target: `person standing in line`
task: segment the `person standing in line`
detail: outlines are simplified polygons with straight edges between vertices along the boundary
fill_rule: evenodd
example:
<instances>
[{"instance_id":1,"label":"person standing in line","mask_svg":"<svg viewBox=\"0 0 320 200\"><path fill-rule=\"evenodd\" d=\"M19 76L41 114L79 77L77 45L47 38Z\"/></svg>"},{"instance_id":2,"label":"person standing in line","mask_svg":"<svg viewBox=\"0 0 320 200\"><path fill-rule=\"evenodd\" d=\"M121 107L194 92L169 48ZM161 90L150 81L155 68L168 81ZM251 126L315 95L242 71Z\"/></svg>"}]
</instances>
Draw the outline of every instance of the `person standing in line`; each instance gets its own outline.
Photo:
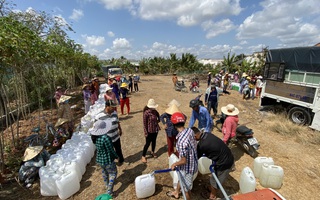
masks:
<instances>
[{"instance_id":1,"label":"person standing in line","mask_svg":"<svg viewBox=\"0 0 320 200\"><path fill-rule=\"evenodd\" d=\"M120 104L121 114L124 115L124 105L126 105L127 111L127 115L129 115L130 111L130 98L128 96L129 90L127 89L128 85L124 82L123 82L120 87Z\"/></svg>"},{"instance_id":2,"label":"person standing in line","mask_svg":"<svg viewBox=\"0 0 320 200\"><path fill-rule=\"evenodd\" d=\"M74 119L73 110L71 108L69 101L71 98L71 96L63 95L62 95L59 101L58 118L61 118L68 119L68 132L72 133L71 134L70 136L71 138L74 128Z\"/></svg>"},{"instance_id":3,"label":"person standing in line","mask_svg":"<svg viewBox=\"0 0 320 200\"><path fill-rule=\"evenodd\" d=\"M239 119L238 117L239 111L233 104L228 104L228 105L221 108L221 112L226 115L226 118L223 124L222 130L223 136L224 134L222 141L226 144L228 144L230 139L236 136L236 129L238 125Z\"/></svg>"},{"instance_id":4,"label":"person standing in line","mask_svg":"<svg viewBox=\"0 0 320 200\"><path fill-rule=\"evenodd\" d=\"M171 117L173 113L177 112L181 112L180 111L178 107L175 103L172 103L165 111L160 117L160 121L163 123L166 134L167 139L168 153L169 158L171 154L174 153L174 147L176 143L176 137L178 133L178 132L174 127L171 121ZM186 119L186 116L185 117Z\"/></svg>"},{"instance_id":5,"label":"person standing in line","mask_svg":"<svg viewBox=\"0 0 320 200\"><path fill-rule=\"evenodd\" d=\"M105 104L105 110L97 116L98 120L102 120L106 122L107 123L111 123L112 126L106 134L111 138L113 145L114 148L118 156L118 164L121 165L122 165L124 161L124 157L122 151L121 145L120 136L122 136L122 129L120 125L119 119L116 110L115 112L115 107L116 109L117 105L114 101L110 100L107 100Z\"/></svg>"},{"instance_id":6,"label":"person standing in line","mask_svg":"<svg viewBox=\"0 0 320 200\"><path fill-rule=\"evenodd\" d=\"M176 87L176 83L178 82L178 78L176 73L173 73L172 80L174 88Z\"/></svg>"},{"instance_id":7,"label":"person standing in line","mask_svg":"<svg viewBox=\"0 0 320 200\"><path fill-rule=\"evenodd\" d=\"M117 101L115 93L113 92L111 87L108 85L106 87L106 93L104 94L104 98L105 102L109 100L111 100L117 104L118 101ZM115 107L115 111L117 111L117 107Z\"/></svg>"},{"instance_id":8,"label":"person standing in line","mask_svg":"<svg viewBox=\"0 0 320 200\"><path fill-rule=\"evenodd\" d=\"M214 85L212 85L207 88L205 96L205 105L207 105L207 108L210 116L211 108L213 111L214 117L216 117L218 110L218 102L220 93L218 88Z\"/></svg>"},{"instance_id":9,"label":"person standing in line","mask_svg":"<svg viewBox=\"0 0 320 200\"><path fill-rule=\"evenodd\" d=\"M135 92L139 92L139 87L138 86L139 80L139 76L135 74L133 76L134 88Z\"/></svg>"},{"instance_id":10,"label":"person standing in line","mask_svg":"<svg viewBox=\"0 0 320 200\"><path fill-rule=\"evenodd\" d=\"M262 76L258 76L257 78L256 85L256 97L260 98L260 96L263 84L262 78L264 78Z\"/></svg>"},{"instance_id":11,"label":"person standing in line","mask_svg":"<svg viewBox=\"0 0 320 200\"><path fill-rule=\"evenodd\" d=\"M154 99L149 99L147 105L144 107L143 112L143 121L144 133L146 141L146 142L143 149L141 162L145 163L147 162L146 155L148 149L151 143L151 155L155 158L157 158L157 155L155 153L156 141L158 133L160 129L159 123L160 121L160 117L158 111L155 109L159 106L156 104Z\"/></svg>"},{"instance_id":12,"label":"person standing in line","mask_svg":"<svg viewBox=\"0 0 320 200\"><path fill-rule=\"evenodd\" d=\"M199 100L196 100L194 99L190 101L189 106L191 109L192 107L192 112L191 117L189 123L189 128L193 127L193 124L194 126L196 120L198 120L198 128L200 129L205 128L205 131L210 132L212 131L213 125L213 121L207 109L207 108L204 107L200 105Z\"/></svg>"},{"instance_id":13,"label":"person standing in line","mask_svg":"<svg viewBox=\"0 0 320 200\"><path fill-rule=\"evenodd\" d=\"M192 127L196 141L198 141L197 148L197 154L199 159L203 154L210 159L215 163L214 167L214 171L220 183L223 184L225 180L226 180L234 165L234 158L231 151L225 143L219 138L213 134L200 131L197 127ZM213 200L218 200L217 196L218 186L216 181L212 175L210 178L210 185L205 188L209 191L202 192L201 195L203 198Z\"/></svg>"},{"instance_id":14,"label":"person standing in line","mask_svg":"<svg viewBox=\"0 0 320 200\"><path fill-rule=\"evenodd\" d=\"M229 74L227 73L225 73L223 81L223 93L226 94L230 95L230 92L228 91L227 90L228 87L230 82L229 79Z\"/></svg>"},{"instance_id":15,"label":"person standing in line","mask_svg":"<svg viewBox=\"0 0 320 200\"><path fill-rule=\"evenodd\" d=\"M82 88L83 90L83 96L84 100L85 114L87 114L89 112L91 104L91 96L90 85L86 84L85 85L84 84Z\"/></svg>"},{"instance_id":16,"label":"person standing in line","mask_svg":"<svg viewBox=\"0 0 320 200\"><path fill-rule=\"evenodd\" d=\"M132 74L129 74L128 78L129 76L129 90L131 94L133 91L133 81Z\"/></svg>"},{"instance_id":17,"label":"person standing in line","mask_svg":"<svg viewBox=\"0 0 320 200\"><path fill-rule=\"evenodd\" d=\"M96 157L96 161L100 166L102 169L102 175L106 188L106 193L112 196L116 196L113 191L113 188L115 180L117 176L117 169L116 164L114 160L118 158L118 156L113 147L112 141L111 139L107 134L107 132L111 130L112 126L112 125L111 121L107 121L99 120L95 122L93 129L91 132L91 138L96 147L97 153Z\"/></svg>"},{"instance_id":18,"label":"person standing in line","mask_svg":"<svg viewBox=\"0 0 320 200\"><path fill-rule=\"evenodd\" d=\"M197 145L196 141L194 137L194 134L191 128L185 128L184 126L186 121L183 113L177 112L172 114L171 119L174 126L178 132L177 139L176 148L179 154L179 161L172 164L170 168L173 170L179 169L183 178L184 178L183 189L179 183L174 191L168 191L166 194L167 196L172 198L179 199L180 188L186 191L186 199L189 200L191 199L191 191L193 184L193 177L196 172L198 168Z\"/></svg>"},{"instance_id":19,"label":"person standing in line","mask_svg":"<svg viewBox=\"0 0 320 200\"><path fill-rule=\"evenodd\" d=\"M112 84L108 86L112 87L112 91L115 95L118 102L117 104L120 105L120 89L118 84L116 80L113 79Z\"/></svg>"},{"instance_id":20,"label":"person standing in line","mask_svg":"<svg viewBox=\"0 0 320 200\"><path fill-rule=\"evenodd\" d=\"M211 84L211 78L212 80L211 72L208 72L207 79L207 86L208 88Z\"/></svg>"}]
</instances>

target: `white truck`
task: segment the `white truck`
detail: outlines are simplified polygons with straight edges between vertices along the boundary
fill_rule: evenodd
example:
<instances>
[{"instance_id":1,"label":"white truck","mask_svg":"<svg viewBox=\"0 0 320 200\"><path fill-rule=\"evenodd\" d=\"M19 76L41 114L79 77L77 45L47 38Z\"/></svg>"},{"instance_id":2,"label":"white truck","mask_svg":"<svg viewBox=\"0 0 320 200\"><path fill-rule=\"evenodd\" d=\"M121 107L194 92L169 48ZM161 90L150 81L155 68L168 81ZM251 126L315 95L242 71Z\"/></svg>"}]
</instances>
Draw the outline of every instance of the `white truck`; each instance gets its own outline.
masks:
<instances>
[{"instance_id":1,"label":"white truck","mask_svg":"<svg viewBox=\"0 0 320 200\"><path fill-rule=\"evenodd\" d=\"M265 83L262 89L260 102L260 106L277 105L284 107L287 111L288 116L294 123L307 125L316 130L320 131L320 53L320 47L312 46L314 47L300 47L268 50L266 58L266 63L264 69L263 76Z\"/></svg>"}]
</instances>

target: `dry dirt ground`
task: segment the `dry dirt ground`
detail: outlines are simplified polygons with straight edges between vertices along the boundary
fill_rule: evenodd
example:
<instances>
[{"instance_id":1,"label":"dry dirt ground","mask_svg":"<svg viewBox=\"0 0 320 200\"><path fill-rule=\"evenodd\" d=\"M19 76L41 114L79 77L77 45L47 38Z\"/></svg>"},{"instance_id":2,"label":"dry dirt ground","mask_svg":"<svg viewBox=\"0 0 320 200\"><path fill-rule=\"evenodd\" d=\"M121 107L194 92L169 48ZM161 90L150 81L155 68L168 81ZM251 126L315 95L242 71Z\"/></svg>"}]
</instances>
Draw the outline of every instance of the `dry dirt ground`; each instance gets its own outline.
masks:
<instances>
[{"instance_id":1,"label":"dry dirt ground","mask_svg":"<svg viewBox=\"0 0 320 200\"><path fill-rule=\"evenodd\" d=\"M258 112L258 99L252 100L242 100L237 91L231 91L231 95L220 96L219 109L223 106L231 103L237 106L240 111L240 124L250 122L247 126L253 129L256 137L260 143L259 156L272 157L276 165L281 166L284 170L284 178L282 187L277 190L284 198L293 200L300 199L320 199L320 167L319 163L320 157L320 147L317 145L298 143L295 137L291 137L283 136L271 131L265 122L276 115ZM161 130L158 135L156 151L159 157L155 159L150 157L147 164L143 164L140 160L143 146L145 141L143 132L142 117L142 110L149 98L154 98L157 104L159 104L158 110L161 115L171 100L176 98L181 104L180 110L190 118L191 110L188 106L189 101L198 95L194 93L182 93L174 90L170 76L141 76L141 82L139 86L140 91L131 95L131 113L127 116L120 116L123 132L121 139L122 147L126 163L118 168L118 175L114 189L119 195L115 199L125 200L126 199L136 199L134 181L136 177L143 174L147 174L155 170L168 168L168 161L165 132ZM68 199L82 200L87 199L93 199L98 195L105 192L105 189L101 174L101 170L96 166L94 157L91 162L87 167L81 182L81 186L80 191ZM253 158L244 153L240 147L234 146L232 152L235 158L236 170L232 172L223 186L226 191L229 195L239 194L239 186L240 174L243 168L247 166L253 168ZM35 184L31 190L24 190L15 183L4 185L0 193L0 199L60 199L57 197L41 197L39 190L39 185ZM168 172L160 174L156 174L156 190L155 194L147 199L154 200L170 199L165 194L167 191L172 190L172 179ZM203 199L200 194L208 180L209 175L202 175L200 173L194 183L192 199L198 200ZM202 94L205 90L205 80L203 80L200 87ZM214 129L213 134L222 137L221 133ZM257 179L257 189L263 188ZM313 132L307 128L303 130Z\"/></svg>"}]
</instances>

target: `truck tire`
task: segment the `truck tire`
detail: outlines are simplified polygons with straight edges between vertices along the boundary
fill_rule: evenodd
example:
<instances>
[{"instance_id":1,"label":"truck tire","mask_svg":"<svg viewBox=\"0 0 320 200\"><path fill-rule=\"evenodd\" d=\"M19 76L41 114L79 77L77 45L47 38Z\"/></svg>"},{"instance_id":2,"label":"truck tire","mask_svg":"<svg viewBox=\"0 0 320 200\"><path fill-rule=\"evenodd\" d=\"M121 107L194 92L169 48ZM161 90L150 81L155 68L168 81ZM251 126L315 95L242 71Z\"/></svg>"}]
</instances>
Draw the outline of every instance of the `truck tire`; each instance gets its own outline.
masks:
<instances>
[{"instance_id":1,"label":"truck tire","mask_svg":"<svg viewBox=\"0 0 320 200\"><path fill-rule=\"evenodd\" d=\"M293 121L295 123L301 125L310 125L311 121L311 116L309 112L305 109L300 107L294 107L289 110L288 115L289 119Z\"/></svg>"}]
</instances>

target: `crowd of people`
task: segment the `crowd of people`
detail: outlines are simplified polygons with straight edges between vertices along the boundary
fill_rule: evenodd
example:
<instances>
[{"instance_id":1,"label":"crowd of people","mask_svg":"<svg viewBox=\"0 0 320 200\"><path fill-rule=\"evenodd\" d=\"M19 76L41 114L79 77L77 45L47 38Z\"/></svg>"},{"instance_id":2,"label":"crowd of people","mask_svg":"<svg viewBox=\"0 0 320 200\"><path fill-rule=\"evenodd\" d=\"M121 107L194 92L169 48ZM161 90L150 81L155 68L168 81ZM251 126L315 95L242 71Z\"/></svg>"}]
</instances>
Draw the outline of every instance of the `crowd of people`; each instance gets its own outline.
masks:
<instances>
[{"instance_id":1,"label":"crowd of people","mask_svg":"<svg viewBox=\"0 0 320 200\"><path fill-rule=\"evenodd\" d=\"M224 182L234 166L234 159L230 150L227 145L229 140L235 136L235 132L239 119L238 117L239 111L234 105L230 104L221 107L221 111L226 117L222 130L223 138L219 138L212 133L214 123L213 119L218 115L218 110L219 96L222 94L231 94L228 90L232 80L240 84L239 92L242 94L244 99L258 97L260 94L263 82L261 76L250 76L245 73L240 77L237 72L231 76L227 73L221 72L212 77L210 72L208 72L207 87L204 99L204 105L201 105L199 99L192 99L189 104L191 116L188 125L186 125L187 118L186 114L180 111L181 104L174 99L168 103L164 113L160 114L157 110L158 105L155 99L149 99L144 107L142 120L145 139L145 143L142 148L141 163L147 163L146 154L151 144L151 156L157 159L156 150L157 137L161 128L158 124L162 123L166 134L167 142L167 153L169 158L172 154L178 155L179 161L172 164L171 169L178 170L182 173L184 180L182 187L178 186L175 190L166 192L166 195L177 199L181 194L181 189L185 190L187 199L191 199L191 191L193 183L193 176L196 172L198 167L198 160L201 156L205 156L212 160L215 164L214 169L220 183ZM139 80L138 76L129 74L128 82L125 81L121 82L114 77L110 77L103 97L105 101L105 108L103 112L97 115L95 121L91 135L93 143L96 145L97 154L96 159L97 164L101 166L103 179L106 187L106 193L112 196L116 196L113 190L114 183L117 177L117 165L121 166L125 162L125 158L122 152L121 143L122 130L120 121L118 115L130 115L130 95L134 91L139 93ZM67 138L71 137L74 127L74 121L71 109L69 103L70 96L67 95L67 91L63 91L61 87L57 87L55 97L58 108L58 119L56 126L61 137ZM48 155L42 146L35 148L28 148L23 159L24 163L19 177L28 187L32 180L32 175L47 161ZM99 96L99 80L95 76L90 82L85 78L82 90L85 113L89 112L90 106L95 104ZM217 195L218 187L217 181L211 176L205 191L200 194L205 198L213 200L218 199ZM175 73L172 79L174 86L177 81L177 77ZM126 112L124 112L124 106L126 106ZM120 110L116 110L119 105Z\"/></svg>"}]
</instances>

